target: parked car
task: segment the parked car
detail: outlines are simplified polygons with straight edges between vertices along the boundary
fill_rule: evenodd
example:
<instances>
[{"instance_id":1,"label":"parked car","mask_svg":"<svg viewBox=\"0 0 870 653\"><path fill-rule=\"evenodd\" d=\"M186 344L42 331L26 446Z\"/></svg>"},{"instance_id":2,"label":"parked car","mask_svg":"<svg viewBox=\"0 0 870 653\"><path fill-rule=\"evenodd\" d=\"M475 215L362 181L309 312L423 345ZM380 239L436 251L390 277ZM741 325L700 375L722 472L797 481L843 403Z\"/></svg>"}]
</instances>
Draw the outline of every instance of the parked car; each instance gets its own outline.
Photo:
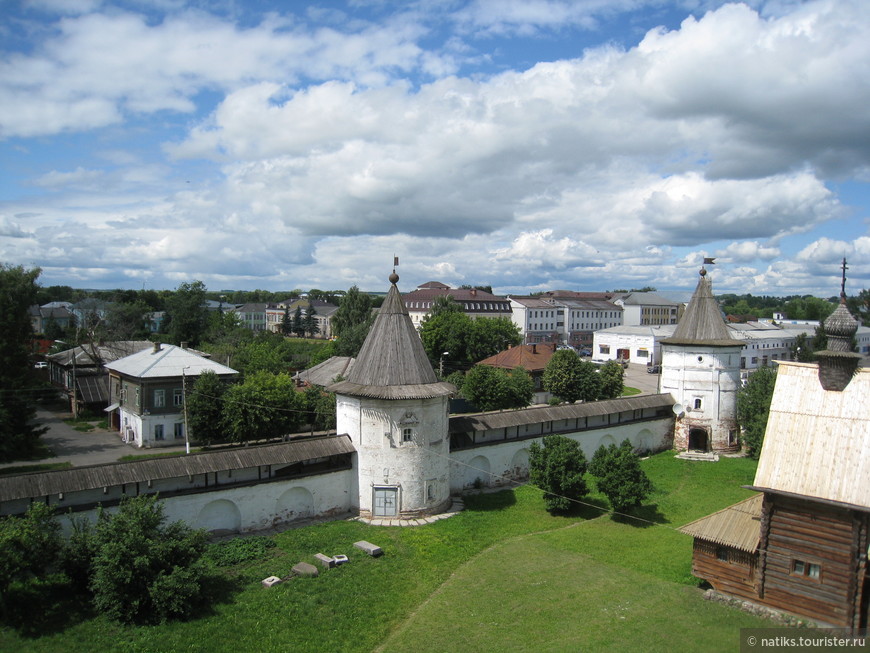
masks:
<instances>
[{"instance_id":1,"label":"parked car","mask_svg":"<svg viewBox=\"0 0 870 653\"><path fill-rule=\"evenodd\" d=\"M592 351L590 349L586 348L581 348L578 352L580 356L586 357L590 357L592 355Z\"/></svg>"},{"instance_id":2,"label":"parked car","mask_svg":"<svg viewBox=\"0 0 870 653\"><path fill-rule=\"evenodd\" d=\"M48 366L47 362L41 361L40 362L36 362L34 365L34 369L44 369L48 367Z\"/></svg>"},{"instance_id":3,"label":"parked car","mask_svg":"<svg viewBox=\"0 0 870 653\"><path fill-rule=\"evenodd\" d=\"M656 374L660 373L661 370L660 365L651 365L647 367L647 373L652 374Z\"/></svg>"}]
</instances>

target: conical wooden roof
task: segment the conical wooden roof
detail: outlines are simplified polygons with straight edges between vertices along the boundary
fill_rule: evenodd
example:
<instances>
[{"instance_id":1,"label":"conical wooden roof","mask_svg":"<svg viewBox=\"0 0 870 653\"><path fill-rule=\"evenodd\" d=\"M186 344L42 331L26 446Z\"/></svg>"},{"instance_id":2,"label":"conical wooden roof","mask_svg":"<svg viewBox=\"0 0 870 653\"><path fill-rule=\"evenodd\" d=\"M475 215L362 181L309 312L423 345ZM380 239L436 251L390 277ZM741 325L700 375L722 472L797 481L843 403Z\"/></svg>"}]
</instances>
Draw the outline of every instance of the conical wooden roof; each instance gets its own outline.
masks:
<instances>
[{"instance_id":1,"label":"conical wooden roof","mask_svg":"<svg viewBox=\"0 0 870 653\"><path fill-rule=\"evenodd\" d=\"M391 286L385 300L346 380L332 385L327 389L338 394L384 399L430 398L452 394L456 389L452 384L439 381L426 354L419 336L409 316L397 287L398 276L394 273L390 276Z\"/></svg>"},{"instance_id":2,"label":"conical wooden roof","mask_svg":"<svg viewBox=\"0 0 870 653\"><path fill-rule=\"evenodd\" d=\"M742 347L742 341L732 338L723 319L717 302L712 292L712 281L707 277L706 270L702 268L697 286L686 310L672 337L660 341L666 345L696 345L730 347Z\"/></svg>"}]
</instances>

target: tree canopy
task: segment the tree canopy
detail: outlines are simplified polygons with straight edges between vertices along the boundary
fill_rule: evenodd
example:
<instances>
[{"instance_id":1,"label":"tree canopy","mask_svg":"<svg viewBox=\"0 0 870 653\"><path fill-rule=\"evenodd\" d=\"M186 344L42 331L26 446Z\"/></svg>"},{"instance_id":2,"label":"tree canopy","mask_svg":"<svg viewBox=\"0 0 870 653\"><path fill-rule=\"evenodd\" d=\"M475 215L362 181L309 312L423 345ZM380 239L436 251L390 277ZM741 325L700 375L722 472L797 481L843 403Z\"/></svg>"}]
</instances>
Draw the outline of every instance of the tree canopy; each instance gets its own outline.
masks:
<instances>
[{"instance_id":1,"label":"tree canopy","mask_svg":"<svg viewBox=\"0 0 870 653\"><path fill-rule=\"evenodd\" d=\"M240 443L254 440L286 437L298 431L305 419L305 405L301 394L296 391L294 380L287 374L273 374L267 371L260 371L247 376L243 383L232 385L224 394L223 418L229 440Z\"/></svg>"},{"instance_id":2,"label":"tree canopy","mask_svg":"<svg viewBox=\"0 0 870 653\"><path fill-rule=\"evenodd\" d=\"M340 301L339 307L332 316L331 321L332 331L338 339L335 349L335 355L355 357L358 353L374 321L372 296L362 292L354 284Z\"/></svg>"},{"instance_id":3,"label":"tree canopy","mask_svg":"<svg viewBox=\"0 0 870 653\"><path fill-rule=\"evenodd\" d=\"M467 372L462 381L460 390L462 395L477 408L482 411L522 408L527 406L532 402L534 388L532 379L524 368L519 367L510 372L505 370L485 365L476 365Z\"/></svg>"},{"instance_id":4,"label":"tree canopy","mask_svg":"<svg viewBox=\"0 0 870 653\"><path fill-rule=\"evenodd\" d=\"M0 463L30 456L38 449L39 435L45 430L35 428L32 421L35 416L35 383L31 375L29 346L32 335L32 329L28 309L35 303L38 289L37 282L40 272L39 268L30 269L2 264L0 268Z\"/></svg>"},{"instance_id":5,"label":"tree canopy","mask_svg":"<svg viewBox=\"0 0 870 653\"><path fill-rule=\"evenodd\" d=\"M561 435L551 435L543 438L543 443L533 442L529 449L530 483L544 491L544 500L547 510L551 512L566 512L575 506L574 500L580 499L587 494L588 490L584 477L587 467L587 461L579 444L574 440Z\"/></svg>"},{"instance_id":6,"label":"tree canopy","mask_svg":"<svg viewBox=\"0 0 870 653\"><path fill-rule=\"evenodd\" d=\"M195 281L191 283L186 282L179 285L173 294L166 299L166 310L168 322L168 334L174 344L185 342L194 347L199 344L206 330L208 322L208 311L206 305L206 288L202 281Z\"/></svg>"},{"instance_id":7,"label":"tree canopy","mask_svg":"<svg viewBox=\"0 0 870 653\"><path fill-rule=\"evenodd\" d=\"M596 366L592 363L581 359L577 353L570 349L561 349L554 352L544 371L543 380L544 387L554 395L564 401L574 404L577 400L590 401L597 400L601 394L601 380Z\"/></svg>"},{"instance_id":8,"label":"tree canopy","mask_svg":"<svg viewBox=\"0 0 870 653\"><path fill-rule=\"evenodd\" d=\"M621 512L640 505L651 493L653 489L652 484L643 469L630 441L626 439L617 447L614 443L607 446L602 445L595 453L588 467L589 473L597 477L596 486L608 499L614 511Z\"/></svg>"},{"instance_id":9,"label":"tree canopy","mask_svg":"<svg viewBox=\"0 0 870 653\"><path fill-rule=\"evenodd\" d=\"M438 297L436 304L423 320L420 330L420 335L427 355L434 366L439 367L443 356L445 373L469 369L472 365L509 347L520 344L522 337L518 327L507 317L473 319L463 312L457 303L447 298Z\"/></svg>"},{"instance_id":10,"label":"tree canopy","mask_svg":"<svg viewBox=\"0 0 870 653\"><path fill-rule=\"evenodd\" d=\"M210 370L206 370L195 379L188 382L186 405L189 434L189 440L202 444L209 444L226 439L226 432L223 422L223 397L229 385Z\"/></svg>"}]
</instances>

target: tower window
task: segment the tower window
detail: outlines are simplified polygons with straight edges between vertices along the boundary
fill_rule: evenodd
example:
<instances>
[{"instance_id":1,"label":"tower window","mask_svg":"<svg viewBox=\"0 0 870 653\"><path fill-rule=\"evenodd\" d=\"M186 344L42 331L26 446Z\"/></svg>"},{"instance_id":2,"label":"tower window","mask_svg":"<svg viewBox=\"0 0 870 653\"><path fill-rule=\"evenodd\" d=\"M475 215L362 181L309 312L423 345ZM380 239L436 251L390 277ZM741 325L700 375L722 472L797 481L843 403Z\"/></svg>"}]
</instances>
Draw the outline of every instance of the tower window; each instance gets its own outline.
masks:
<instances>
[{"instance_id":1,"label":"tower window","mask_svg":"<svg viewBox=\"0 0 870 653\"><path fill-rule=\"evenodd\" d=\"M694 401L694 409L696 409L700 410L702 407L702 399L700 398L695 398Z\"/></svg>"},{"instance_id":2,"label":"tower window","mask_svg":"<svg viewBox=\"0 0 870 653\"><path fill-rule=\"evenodd\" d=\"M402 442L409 442L413 441L413 430L410 428L404 428L402 432Z\"/></svg>"}]
</instances>

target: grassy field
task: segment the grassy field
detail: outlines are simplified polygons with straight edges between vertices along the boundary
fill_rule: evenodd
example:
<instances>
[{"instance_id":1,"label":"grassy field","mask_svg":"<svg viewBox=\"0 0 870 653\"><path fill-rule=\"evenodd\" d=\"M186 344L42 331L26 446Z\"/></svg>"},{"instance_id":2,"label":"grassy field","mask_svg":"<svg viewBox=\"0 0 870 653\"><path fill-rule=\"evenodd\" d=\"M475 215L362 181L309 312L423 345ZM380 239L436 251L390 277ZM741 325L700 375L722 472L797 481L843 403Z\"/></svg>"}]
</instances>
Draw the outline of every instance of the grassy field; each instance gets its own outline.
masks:
<instances>
[{"instance_id":1,"label":"grassy field","mask_svg":"<svg viewBox=\"0 0 870 653\"><path fill-rule=\"evenodd\" d=\"M465 513L427 526L403 529L369 526L355 522L332 522L291 530L274 536L277 545L267 559L233 568L216 583L216 600L196 620L150 627L124 627L76 610L60 610L55 621L46 622L38 637L25 638L7 629L0 631L0 651L367 651L616 650L735 650L740 627L764 625L763 621L730 608L704 601L691 574L691 539L673 528L748 496L739 486L753 481L754 461L724 458L717 463L688 463L665 453L643 461L657 491L639 515L645 520L616 520L599 509L606 501L594 494L576 516L554 517L545 512L539 492L532 488L467 496ZM294 564L318 552L349 555L350 563L313 579L296 579L267 590L258 581L269 575L286 575ZM351 546L361 538L382 546L385 556L374 560Z\"/></svg>"}]
</instances>

